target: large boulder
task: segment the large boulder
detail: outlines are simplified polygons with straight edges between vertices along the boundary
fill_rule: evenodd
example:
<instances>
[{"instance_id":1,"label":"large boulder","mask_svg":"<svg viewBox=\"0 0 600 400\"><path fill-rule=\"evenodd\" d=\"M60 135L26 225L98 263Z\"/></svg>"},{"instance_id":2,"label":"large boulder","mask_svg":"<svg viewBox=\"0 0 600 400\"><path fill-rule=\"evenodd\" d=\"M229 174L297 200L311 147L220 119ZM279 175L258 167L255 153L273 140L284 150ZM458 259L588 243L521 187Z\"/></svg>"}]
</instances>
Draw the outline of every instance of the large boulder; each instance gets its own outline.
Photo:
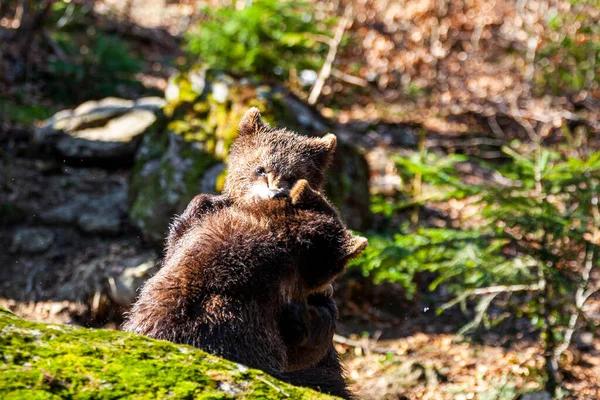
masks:
<instances>
[{"instance_id":1,"label":"large boulder","mask_svg":"<svg viewBox=\"0 0 600 400\"><path fill-rule=\"evenodd\" d=\"M286 127L302 134L320 136L335 130L332 124L311 108L284 89L272 86L256 85L245 79L237 80L227 75L207 72L200 69L173 78L166 92L167 104L164 108L164 117L158 119L145 135L138 151L130 186L130 219L143 233L146 239L158 243L162 243L169 222L173 215L181 212L192 198L199 193L218 193L223 189L229 147L237 136L237 127L243 114L252 106L259 108L265 121L275 126ZM340 139L335 161L329 173L326 193L340 209L342 217L350 228L359 230L367 228L369 221L369 173L368 166L361 151Z\"/></svg>"},{"instance_id":2,"label":"large boulder","mask_svg":"<svg viewBox=\"0 0 600 400\"><path fill-rule=\"evenodd\" d=\"M325 399L330 397L308 389L300 388L278 381L262 372L212 356L193 347L155 340L125 332L89 329L59 325L48 325L26 321L0 307L0 399L109 399L132 398L144 399L245 398L278 399L289 398Z\"/></svg>"},{"instance_id":3,"label":"large boulder","mask_svg":"<svg viewBox=\"0 0 600 400\"><path fill-rule=\"evenodd\" d=\"M146 129L156 121L156 113L166 104L163 99L155 97L148 97L133 101L115 98L108 98L98 101L88 101L74 109L61 111L42 123L40 127L36 128L34 139L38 145L56 152L60 156L66 159L92 163L105 162L126 161L132 159Z\"/></svg>"}]
</instances>

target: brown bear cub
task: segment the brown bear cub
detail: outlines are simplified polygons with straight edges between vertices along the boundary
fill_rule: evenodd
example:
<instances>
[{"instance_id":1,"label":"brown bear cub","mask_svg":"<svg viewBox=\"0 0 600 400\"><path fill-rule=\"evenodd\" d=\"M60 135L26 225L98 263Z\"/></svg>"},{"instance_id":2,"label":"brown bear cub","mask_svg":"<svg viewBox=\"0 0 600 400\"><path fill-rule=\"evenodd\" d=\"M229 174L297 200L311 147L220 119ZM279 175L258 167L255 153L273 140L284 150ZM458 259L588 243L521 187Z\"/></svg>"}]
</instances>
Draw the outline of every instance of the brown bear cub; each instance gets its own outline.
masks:
<instances>
[{"instance_id":1,"label":"brown bear cub","mask_svg":"<svg viewBox=\"0 0 600 400\"><path fill-rule=\"evenodd\" d=\"M231 148L229 170L223 196L200 195L194 198L184 213L174 221L170 230L163 267L144 287L125 324L124 329L152 337L195 346L217 355L260 369L293 384L310 387L344 397L349 397L332 341L337 311L332 300L324 294L333 279L342 272L348 260L357 255L366 247L366 239L354 236L343 226L336 211L318 191L322 187L324 170L331 159L335 145L335 136L329 134L323 138L309 138L279 129L271 129L261 121L258 109L250 109L242 119L238 138Z\"/></svg>"}]
</instances>

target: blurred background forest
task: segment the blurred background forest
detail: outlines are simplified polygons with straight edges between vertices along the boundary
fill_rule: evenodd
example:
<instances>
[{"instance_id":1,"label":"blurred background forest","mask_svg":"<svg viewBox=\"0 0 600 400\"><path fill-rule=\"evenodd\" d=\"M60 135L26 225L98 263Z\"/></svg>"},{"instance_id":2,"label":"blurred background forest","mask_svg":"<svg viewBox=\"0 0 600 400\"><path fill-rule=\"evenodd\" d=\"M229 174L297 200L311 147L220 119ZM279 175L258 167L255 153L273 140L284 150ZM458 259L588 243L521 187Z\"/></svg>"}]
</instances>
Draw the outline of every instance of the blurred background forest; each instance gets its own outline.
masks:
<instances>
[{"instance_id":1,"label":"blurred background forest","mask_svg":"<svg viewBox=\"0 0 600 400\"><path fill-rule=\"evenodd\" d=\"M308 134L335 133L341 141L327 190L349 226L370 238L370 246L339 280L335 295L342 315L335 341L358 395L373 399L465 399L600 398L600 202L600 2L596 0L474 0L242 1L141 0L0 0L0 243L0 304L31 320L117 328L138 287L155 271L167 223L198 192L219 192L228 150L241 114L250 106L260 107L267 121Z\"/></svg>"}]
</instances>

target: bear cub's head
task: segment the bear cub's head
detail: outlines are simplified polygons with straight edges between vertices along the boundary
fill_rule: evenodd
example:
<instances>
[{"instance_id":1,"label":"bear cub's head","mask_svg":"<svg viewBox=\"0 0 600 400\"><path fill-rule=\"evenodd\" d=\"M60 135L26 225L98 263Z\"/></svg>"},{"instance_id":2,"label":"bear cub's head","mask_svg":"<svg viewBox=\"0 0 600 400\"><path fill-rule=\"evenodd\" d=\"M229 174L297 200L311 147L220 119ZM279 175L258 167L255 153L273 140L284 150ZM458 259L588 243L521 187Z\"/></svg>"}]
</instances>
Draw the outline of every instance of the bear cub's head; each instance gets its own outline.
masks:
<instances>
[{"instance_id":1,"label":"bear cub's head","mask_svg":"<svg viewBox=\"0 0 600 400\"><path fill-rule=\"evenodd\" d=\"M229 161L229 169L225 184L224 191L234 202L248 203L280 197L289 197L290 191L296 182L301 179L306 179L312 188L321 190L324 180L324 172L332 159L336 144L336 137L332 133L320 138L306 137L284 129L271 128L262 121L259 110L255 108L250 108L243 117L239 126L239 138L232 144Z\"/></svg>"}]
</instances>

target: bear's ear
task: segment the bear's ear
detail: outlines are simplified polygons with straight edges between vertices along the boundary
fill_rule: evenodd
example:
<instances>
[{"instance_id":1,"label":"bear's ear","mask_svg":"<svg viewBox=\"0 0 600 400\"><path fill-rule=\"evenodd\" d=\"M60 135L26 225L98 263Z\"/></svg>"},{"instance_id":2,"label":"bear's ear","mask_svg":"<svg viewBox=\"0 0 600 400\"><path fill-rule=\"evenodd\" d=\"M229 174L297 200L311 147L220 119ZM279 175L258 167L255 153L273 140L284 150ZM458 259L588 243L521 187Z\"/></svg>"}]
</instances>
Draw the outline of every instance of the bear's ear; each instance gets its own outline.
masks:
<instances>
[{"instance_id":1,"label":"bear's ear","mask_svg":"<svg viewBox=\"0 0 600 400\"><path fill-rule=\"evenodd\" d=\"M330 164L333 158L333 157L337 143L337 137L333 134L329 133L321 138L314 138L312 143L313 149L318 158L318 164L326 166Z\"/></svg>"},{"instance_id":2,"label":"bear's ear","mask_svg":"<svg viewBox=\"0 0 600 400\"><path fill-rule=\"evenodd\" d=\"M238 132L239 136L243 136L250 135L254 134L260 130L265 127L265 125L261 118L260 112L258 108L252 107L245 113L241 120L239 125Z\"/></svg>"}]
</instances>

